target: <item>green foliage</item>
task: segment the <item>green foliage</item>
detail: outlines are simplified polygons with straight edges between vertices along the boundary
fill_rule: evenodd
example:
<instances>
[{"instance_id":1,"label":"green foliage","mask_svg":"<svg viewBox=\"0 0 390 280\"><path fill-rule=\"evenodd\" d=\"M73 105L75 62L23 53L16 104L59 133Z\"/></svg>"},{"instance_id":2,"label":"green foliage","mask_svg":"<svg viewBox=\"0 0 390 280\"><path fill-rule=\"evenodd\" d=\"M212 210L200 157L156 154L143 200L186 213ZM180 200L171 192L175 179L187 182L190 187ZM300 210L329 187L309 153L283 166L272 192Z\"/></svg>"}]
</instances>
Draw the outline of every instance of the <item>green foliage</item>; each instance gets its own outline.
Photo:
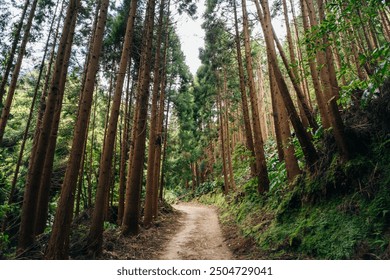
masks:
<instances>
[{"instance_id":1,"label":"green foliage","mask_svg":"<svg viewBox=\"0 0 390 280\"><path fill-rule=\"evenodd\" d=\"M117 228L118 226L119 225L115 224L105 221L104 224L104 230L113 230Z\"/></svg>"},{"instance_id":2,"label":"green foliage","mask_svg":"<svg viewBox=\"0 0 390 280\"><path fill-rule=\"evenodd\" d=\"M372 144L372 152L369 159L362 155L342 164L337 156L332 157L328 168L321 170L315 177L305 174L298 176L293 185L287 185L284 174L277 178L277 171L283 169L283 165L278 162L276 155L268 157L270 173L274 180L280 180L281 184L275 184L266 195L258 196L256 179L239 179L237 175L247 177L244 171L244 164L238 160L245 152L244 148L239 146L235 152L236 157L235 166L237 180L244 183L237 185L237 191L225 195L218 189L209 192L199 191L202 195L196 199L201 203L217 205L221 211L221 222L226 223L235 223L239 228L244 236L250 237L256 240L258 247L271 259L284 259L288 258L309 259L355 259L388 258L387 251L390 241L388 230L390 223L390 156L390 147L388 140L380 138ZM214 184L208 183L202 186L203 191Z\"/></svg>"}]
</instances>

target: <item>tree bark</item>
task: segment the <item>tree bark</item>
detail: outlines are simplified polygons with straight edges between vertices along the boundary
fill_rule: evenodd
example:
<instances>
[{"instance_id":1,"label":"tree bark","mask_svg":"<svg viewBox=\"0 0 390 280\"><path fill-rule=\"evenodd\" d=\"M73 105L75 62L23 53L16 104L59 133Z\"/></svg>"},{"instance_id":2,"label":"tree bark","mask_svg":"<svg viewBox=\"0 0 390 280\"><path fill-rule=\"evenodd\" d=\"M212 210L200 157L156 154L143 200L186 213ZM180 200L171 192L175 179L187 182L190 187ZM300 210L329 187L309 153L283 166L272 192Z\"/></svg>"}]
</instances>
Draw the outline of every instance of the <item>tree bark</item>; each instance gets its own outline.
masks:
<instances>
[{"instance_id":1,"label":"tree bark","mask_svg":"<svg viewBox=\"0 0 390 280\"><path fill-rule=\"evenodd\" d=\"M59 86L64 63L66 48L70 36L73 36L73 32L71 32L72 23L77 15L77 11L79 4L79 0L74 0L69 4L61 38L58 49L54 72L51 83L51 88L47 99L45 113L42 122L41 129L35 155L33 156L34 160L30 165L25 189L20 228L18 248L18 252L22 253L25 250L33 243L35 237L34 232L36 205L39 189L39 185L48 144L51 131L51 125L60 91Z\"/></svg>"},{"instance_id":2,"label":"tree bark","mask_svg":"<svg viewBox=\"0 0 390 280\"><path fill-rule=\"evenodd\" d=\"M94 210L90 229L87 241L88 253L89 256L94 257L101 255L102 251L104 218L104 204L108 197L110 182L110 178L117 128L119 114L121 102L122 91L131 51L132 47L134 24L135 16L137 8L137 1L132 1L127 23L125 40L122 51L120 63L116 79L115 90L111 108L110 118L109 118L106 137L104 141L103 155L100 161L100 165L98 183Z\"/></svg>"},{"instance_id":3,"label":"tree bark","mask_svg":"<svg viewBox=\"0 0 390 280\"><path fill-rule=\"evenodd\" d=\"M258 180L258 189L259 193L263 193L269 191L269 181L265 157L264 147L261 130L259 116L258 107L257 105L258 103L253 75L253 72L250 41L247 10L246 5L246 0L242 0L243 21L244 37L246 64L250 94L252 114L253 123L254 139L254 145L256 164L256 168Z\"/></svg>"},{"instance_id":4,"label":"tree bark","mask_svg":"<svg viewBox=\"0 0 390 280\"><path fill-rule=\"evenodd\" d=\"M71 48L73 43L73 36L70 36L67 45L64 61L63 68L61 72L61 79L59 85L59 94L51 126L51 131L44 162L41 178L39 184L40 184L37 204L37 208L35 226L35 234L37 235L44 232L45 227L48 214L48 209L51 180L57 140L57 136L60 120L65 89L65 86L71 52ZM74 32L76 24L76 17L72 23L71 30L72 34Z\"/></svg>"},{"instance_id":5,"label":"tree bark","mask_svg":"<svg viewBox=\"0 0 390 280\"><path fill-rule=\"evenodd\" d=\"M281 140L280 138L283 154L283 158L285 162L286 166L287 176L289 182L292 182L296 176L300 174L300 171L295 153L294 145L291 143L290 138L291 133L290 128L287 112L285 108L274 76L271 65L269 65L270 81L271 88L277 109L278 115L278 124L281 134Z\"/></svg>"},{"instance_id":6,"label":"tree bark","mask_svg":"<svg viewBox=\"0 0 390 280\"><path fill-rule=\"evenodd\" d=\"M129 66L128 72L127 87L126 91L124 117L124 126L121 147L120 173L119 178L119 192L118 211L118 215L117 224L121 225L123 217L124 207L125 203L126 181L126 164L128 160L129 148L130 124L130 120L132 108L132 103L134 87L134 79L132 80L132 84L130 89L130 79L131 75Z\"/></svg>"},{"instance_id":7,"label":"tree bark","mask_svg":"<svg viewBox=\"0 0 390 280\"><path fill-rule=\"evenodd\" d=\"M45 66L46 56L48 51L50 38L53 31L53 27L55 20L57 12L59 1L57 3L54 14L45 46L45 48L41 63L37 80L34 89L33 99L32 99L26 126L23 136L23 138L19 154L18 159L13 178L11 186L10 198L9 205L13 200L14 189L15 189L18 178L20 166L23 158L24 150L27 139L29 132L35 106L36 100L41 82L42 77ZM49 70L51 67L51 63L49 63L48 68ZM50 72L48 69L48 74L50 77ZM63 13L61 9L60 15Z\"/></svg>"},{"instance_id":8,"label":"tree bark","mask_svg":"<svg viewBox=\"0 0 390 280\"><path fill-rule=\"evenodd\" d=\"M52 232L45 257L48 259L64 259L68 258L68 244L67 240L69 236L71 222L74 202L74 194L81 162L83 148L87 130L87 125L92 103L96 74L98 70L98 63L101 51L103 37L108 11L109 0L102 0L97 27L94 40L92 54L87 69L86 82L81 97L79 105L79 114L77 119L73 138L72 145L61 193L56 213Z\"/></svg>"},{"instance_id":9,"label":"tree bark","mask_svg":"<svg viewBox=\"0 0 390 280\"><path fill-rule=\"evenodd\" d=\"M144 226L148 228L154 218L153 213L155 213L154 208L154 199L155 195L158 191L157 179L155 176L155 161L156 151L158 144L157 140L158 112L158 105L160 89L161 70L161 48L163 33L162 35L165 0L161 0L160 6L158 27L156 36L157 36L155 60L154 65L154 76L152 96L151 115L150 119L149 142L146 187L146 193L144 211Z\"/></svg>"},{"instance_id":10,"label":"tree bark","mask_svg":"<svg viewBox=\"0 0 390 280\"><path fill-rule=\"evenodd\" d=\"M139 230L140 210L140 199L145 151L147 117L149 93L150 73L150 68L152 52L153 33L155 9L155 0L148 0L147 9L144 27L141 60L139 86L137 90L138 101L137 106L137 111L133 129L135 130L134 147L134 151L131 160L134 164L130 164L130 176L128 177L126 195L126 202L123 221L121 230L124 235L137 234Z\"/></svg>"},{"instance_id":11,"label":"tree bark","mask_svg":"<svg viewBox=\"0 0 390 280\"><path fill-rule=\"evenodd\" d=\"M8 79L13 63L14 57L16 53L18 43L20 38L20 34L22 29L24 20L27 12L28 7L30 3L30 0L26 0L22 11L21 17L17 25L12 44L11 48L8 54L8 57L6 61L6 66L1 80L0 91L0 108L2 108L3 104L3 98L5 93L5 89Z\"/></svg>"},{"instance_id":12,"label":"tree bark","mask_svg":"<svg viewBox=\"0 0 390 280\"><path fill-rule=\"evenodd\" d=\"M263 0L261 3L263 11L263 14L259 16L264 18L264 23L262 26L266 42L269 61L270 61L278 87L280 91L283 101L288 113L289 117L301 146L305 157L307 166L310 170L314 170L315 164L318 159L318 155L316 150L313 144L310 139L309 135L302 124L300 120L289 93L288 88L278 65L277 60L276 52L272 30L271 18L270 16L269 5L267 0Z\"/></svg>"},{"instance_id":13,"label":"tree bark","mask_svg":"<svg viewBox=\"0 0 390 280\"><path fill-rule=\"evenodd\" d=\"M250 117L249 112L247 96L245 81L243 63L242 59L240 39L238 26L237 11L236 4L236 0L233 0L234 13L235 25L235 39L237 60L238 66L240 86L242 108L244 121L246 140L246 147L251 153L253 157L255 157L255 153L252 133L252 129L250 121ZM251 173L253 177L257 173L256 168L256 162L252 162L250 168L251 166Z\"/></svg>"},{"instance_id":14,"label":"tree bark","mask_svg":"<svg viewBox=\"0 0 390 280\"><path fill-rule=\"evenodd\" d=\"M18 56L13 72L7 96L6 101L2 110L0 122L0 145L2 142L5 130L8 120L12 104L13 99L16 89L17 83L23 60L25 53L26 47L30 36L30 32L36 9L38 0L34 0L31 7L29 14L28 20L25 27L24 32L23 38L20 46Z\"/></svg>"}]
</instances>

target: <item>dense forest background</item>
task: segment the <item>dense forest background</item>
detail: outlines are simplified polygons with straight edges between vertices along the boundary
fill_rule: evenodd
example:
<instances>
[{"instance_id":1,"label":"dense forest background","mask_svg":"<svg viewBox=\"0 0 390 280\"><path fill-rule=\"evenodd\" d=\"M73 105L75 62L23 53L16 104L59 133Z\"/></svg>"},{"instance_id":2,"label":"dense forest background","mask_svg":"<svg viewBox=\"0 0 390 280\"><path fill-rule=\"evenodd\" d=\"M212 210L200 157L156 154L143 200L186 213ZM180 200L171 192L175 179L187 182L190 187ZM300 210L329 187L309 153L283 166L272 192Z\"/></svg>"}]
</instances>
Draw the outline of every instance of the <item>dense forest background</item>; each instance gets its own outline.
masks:
<instances>
[{"instance_id":1,"label":"dense forest background","mask_svg":"<svg viewBox=\"0 0 390 280\"><path fill-rule=\"evenodd\" d=\"M0 110L0 258L43 258L47 259L100 258L104 250L104 232L115 231L125 237L135 235L159 225L161 210L168 211L168 204L180 200L195 201L219 206L221 223L231 225L250 242L249 252L263 258L388 259L390 255L390 79L390 10L388 1L370 0L298 0L254 1L206 0L204 15L196 14L198 3L190 0L134 0L130 1L48 0L32 0L16 1L0 0ZM199 50L200 66L195 76L186 64L177 30L177 15L183 13L204 18L205 46ZM274 24L283 25L283 34L276 34Z\"/></svg>"}]
</instances>

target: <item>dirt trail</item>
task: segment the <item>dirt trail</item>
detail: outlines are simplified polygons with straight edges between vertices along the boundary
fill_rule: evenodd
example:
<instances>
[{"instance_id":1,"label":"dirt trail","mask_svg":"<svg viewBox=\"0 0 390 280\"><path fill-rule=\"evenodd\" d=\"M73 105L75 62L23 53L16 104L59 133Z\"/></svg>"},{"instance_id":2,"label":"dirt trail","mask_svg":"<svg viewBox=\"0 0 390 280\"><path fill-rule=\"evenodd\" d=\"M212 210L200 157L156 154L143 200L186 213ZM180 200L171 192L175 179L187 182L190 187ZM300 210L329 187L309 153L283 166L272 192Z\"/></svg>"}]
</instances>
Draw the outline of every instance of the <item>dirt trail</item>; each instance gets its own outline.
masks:
<instances>
[{"instance_id":1,"label":"dirt trail","mask_svg":"<svg viewBox=\"0 0 390 280\"><path fill-rule=\"evenodd\" d=\"M180 204L172 206L183 213L181 220L182 225L179 230L167 244L167 247L160 257L160 259L165 260L179 259L184 260L209 260L207 259L221 260L234 259L232 254L225 244L215 209L207 206L187 203L180 203Z\"/></svg>"}]
</instances>

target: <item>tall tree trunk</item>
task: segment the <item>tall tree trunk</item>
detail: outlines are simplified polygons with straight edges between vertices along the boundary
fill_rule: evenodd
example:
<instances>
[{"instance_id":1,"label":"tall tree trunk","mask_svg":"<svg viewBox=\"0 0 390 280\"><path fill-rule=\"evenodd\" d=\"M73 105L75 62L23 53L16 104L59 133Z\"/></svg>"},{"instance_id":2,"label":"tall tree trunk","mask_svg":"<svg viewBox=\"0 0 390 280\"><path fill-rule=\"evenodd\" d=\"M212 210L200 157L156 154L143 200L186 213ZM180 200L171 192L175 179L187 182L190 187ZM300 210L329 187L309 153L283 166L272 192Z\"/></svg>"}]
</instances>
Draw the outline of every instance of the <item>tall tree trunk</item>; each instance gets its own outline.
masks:
<instances>
[{"instance_id":1,"label":"tall tree trunk","mask_svg":"<svg viewBox=\"0 0 390 280\"><path fill-rule=\"evenodd\" d=\"M312 130L316 130L318 129L318 125L313 114L310 109L304 94L301 88L298 83L298 79L295 73L291 68L283 49L283 48L279 41L273 28L272 28L274 40L275 41L283 62L287 70L288 74L290 78L295 91L297 95L298 105L298 106L303 113L302 115L301 113L301 119L303 124L308 123L314 129ZM307 127L307 125L304 126Z\"/></svg>"},{"instance_id":2,"label":"tall tree trunk","mask_svg":"<svg viewBox=\"0 0 390 280\"><path fill-rule=\"evenodd\" d=\"M345 130L344 124L341 117L338 106L337 102L339 98L339 91L333 57L327 34L324 34L323 36L323 45L327 47L325 47L325 56L326 62L322 68L320 73L323 73L324 79L329 78L329 90L330 94L329 99L327 102L329 109L330 113L329 113L333 129L332 131L340 154L342 159L346 162L350 157L350 149L346 141ZM321 22L325 20L325 9L323 0L317 0ZM324 86L328 85L324 82Z\"/></svg>"},{"instance_id":3,"label":"tall tree trunk","mask_svg":"<svg viewBox=\"0 0 390 280\"><path fill-rule=\"evenodd\" d=\"M262 26L266 42L269 61L270 61L274 74L279 89L292 124L303 151L306 161L307 165L312 171L318 158L317 152L313 144L310 139L309 135L302 124L300 120L289 93L288 88L278 65L277 60L276 52L272 30L272 26L270 14L268 0L262 0L261 3L263 11L262 16L261 14L258 16L264 18L264 23Z\"/></svg>"},{"instance_id":4,"label":"tall tree trunk","mask_svg":"<svg viewBox=\"0 0 390 280\"><path fill-rule=\"evenodd\" d=\"M165 119L164 132L164 138L163 136L164 142L162 155L161 171L161 175L160 186L159 197L160 201L163 201L163 193L165 181L165 165L167 154L168 133L169 113L170 103L170 99L168 99L167 108Z\"/></svg>"},{"instance_id":5,"label":"tall tree trunk","mask_svg":"<svg viewBox=\"0 0 390 280\"><path fill-rule=\"evenodd\" d=\"M48 144L51 131L51 126L60 90L59 85L61 80L61 76L63 68L67 44L70 36L73 36L73 32L71 32L72 23L77 15L77 11L79 4L79 0L73 0L69 4L61 38L58 49L54 72L51 83L51 88L47 99L45 113L43 118L38 142L33 162L30 164L25 189L21 220L19 235L18 252L22 252L28 248L34 241L34 227L35 221L36 205L39 189L39 185Z\"/></svg>"},{"instance_id":6,"label":"tall tree trunk","mask_svg":"<svg viewBox=\"0 0 390 280\"><path fill-rule=\"evenodd\" d=\"M32 25L38 0L34 0L31 7L28 20L25 28L23 37L19 51L18 57L13 71L12 77L7 96L6 101L2 110L0 122L0 145L2 142L6 126L9 116L12 104L13 99L16 89L17 83L23 60L25 53L26 47L30 36L30 32Z\"/></svg>"},{"instance_id":7,"label":"tall tree trunk","mask_svg":"<svg viewBox=\"0 0 390 280\"><path fill-rule=\"evenodd\" d=\"M77 184L76 206L75 207L75 215L76 217L79 215L80 211L81 198L83 193L84 177L84 172L85 166L86 160L85 162L87 151L86 152L87 144L87 139L85 139L83 150L82 158L81 160L81 164L78 181ZM90 118L89 118L87 130L89 130L90 120Z\"/></svg>"},{"instance_id":8,"label":"tall tree trunk","mask_svg":"<svg viewBox=\"0 0 390 280\"><path fill-rule=\"evenodd\" d=\"M166 15L165 28L166 32L164 36L165 38L164 46L163 51L162 68L160 91L159 111L158 113L156 143L155 161L154 174L154 182L156 190L153 196L153 216L156 218L158 215L158 207L159 189L162 193L160 177L162 160L161 156L162 150L162 142L163 138L162 135L164 119L165 103L166 88L167 80L167 55L169 44L168 46L171 31L169 27L170 21L170 0L169 0L167 4L168 6ZM169 101L168 104L169 107ZM169 108L166 109L169 110Z\"/></svg>"},{"instance_id":9,"label":"tall tree trunk","mask_svg":"<svg viewBox=\"0 0 390 280\"><path fill-rule=\"evenodd\" d=\"M65 89L65 86L68 69L69 62L71 54L71 49L73 42L73 36L70 36L68 41L65 55L63 68L61 72L61 79L59 85L59 94L55 111L52 121L51 131L46 153L44 161L43 169L41 177L39 184L40 184L37 204L37 208L35 224L35 234L37 235L44 232L45 227L48 214L48 210L49 198L52 174L54 159L55 155L55 151L57 140L57 135L59 127L60 120ZM71 27L72 32L74 32L76 24L76 19L75 17Z\"/></svg>"},{"instance_id":10,"label":"tall tree trunk","mask_svg":"<svg viewBox=\"0 0 390 280\"><path fill-rule=\"evenodd\" d=\"M46 107L46 98L48 93L51 80L52 76L51 74L53 69L53 65L55 57L55 50L57 46L57 42L59 38L60 25L62 21L62 17L66 2L64 0L62 3L61 11L58 18L56 29L56 33L52 44L51 53L47 68L45 80L43 89L40 98L39 106L39 110L37 116L35 132L34 134L30 159L29 158L30 166L34 162L34 158L37 153L38 144L41 131L42 122L44 114Z\"/></svg>"},{"instance_id":11,"label":"tall tree trunk","mask_svg":"<svg viewBox=\"0 0 390 280\"><path fill-rule=\"evenodd\" d=\"M92 182L93 168L93 157L94 153L93 153L95 145L95 133L96 121L96 117L98 98L98 82L96 82L95 89L95 96L93 102L94 102L93 107L92 126L91 131L92 131L91 135L90 146L89 165L88 172L86 172L87 180L87 208L93 207L92 206L92 194L93 186Z\"/></svg>"},{"instance_id":12,"label":"tall tree trunk","mask_svg":"<svg viewBox=\"0 0 390 280\"><path fill-rule=\"evenodd\" d=\"M232 163L231 156L231 147L230 149L231 144L230 140L229 123L229 104L230 103L226 102L227 103L225 107L226 108L225 113L225 124L224 122L225 127L224 128L226 133L225 134L225 140L226 160L229 177L229 183L230 189L235 190L236 190L236 186L234 178ZM224 89L225 95L227 92L227 81L226 70L224 70Z\"/></svg>"},{"instance_id":13,"label":"tall tree trunk","mask_svg":"<svg viewBox=\"0 0 390 280\"><path fill-rule=\"evenodd\" d=\"M158 145L157 140L158 112L158 106L161 78L161 47L163 35L162 31L163 27L165 0L161 0L160 4L159 19L158 23L156 49L154 68L154 75L151 110L149 137L149 143L147 167L146 189L146 193L144 211L144 226L149 227L154 217L153 215L154 211L154 199L155 195L158 191L158 188L155 175L155 159L156 150Z\"/></svg>"},{"instance_id":14,"label":"tall tree trunk","mask_svg":"<svg viewBox=\"0 0 390 280\"><path fill-rule=\"evenodd\" d=\"M47 37L45 48L42 59L39 69L38 77L35 85L33 98L31 102L30 111L28 116L27 121L26 127L24 131L22 143L20 147L19 155L11 185L11 189L9 198L8 203L9 204L13 203L14 196L17 180L18 182L19 170L23 159L24 149L26 145L27 140L30 129L30 125L32 120L36 101L38 94L39 88L40 86L44 68L45 68L46 57L49 47L50 38L53 31L53 27L56 17L59 0L57 3L52 21L50 26L49 33ZM51 58L48 67L50 70L52 60ZM50 72L48 69L48 74L50 77ZM60 17L62 13L62 9L61 8ZM63 9L63 4L62 7Z\"/></svg>"},{"instance_id":15,"label":"tall tree trunk","mask_svg":"<svg viewBox=\"0 0 390 280\"><path fill-rule=\"evenodd\" d=\"M143 34L142 51L141 57L139 86L137 89L137 95L139 99L137 106L138 107L133 129L135 130L134 147L134 152L131 159L134 164L130 164L130 177L128 177L126 195L126 202L122 227L122 232L124 235L137 234L139 229L140 199L142 181L144 158L145 158L146 132L148 105L150 76L150 66L151 62L155 7L155 0L148 0L146 15Z\"/></svg>"},{"instance_id":16,"label":"tall tree trunk","mask_svg":"<svg viewBox=\"0 0 390 280\"><path fill-rule=\"evenodd\" d=\"M261 129L259 117L258 107L257 105L258 103L253 75L253 72L250 41L249 31L248 14L247 16L246 0L242 0L243 21L245 53L246 60L246 64L250 94L252 114L253 123L254 139L254 145L256 164L256 169L258 180L258 189L259 193L263 193L269 191L269 181L265 157L264 146Z\"/></svg>"},{"instance_id":17,"label":"tall tree trunk","mask_svg":"<svg viewBox=\"0 0 390 280\"><path fill-rule=\"evenodd\" d=\"M254 144L253 141L252 130L250 122L250 118L248 104L246 88L245 81L243 63L242 59L240 39L238 26L237 11L236 4L236 0L233 0L234 13L235 25L235 35L236 51L238 67L239 75L240 87L241 97L242 109L243 113L245 130L246 140L246 145L247 149L251 152L253 157L255 156ZM253 177L257 173L256 168L256 164L254 161L251 165L251 172Z\"/></svg>"},{"instance_id":18,"label":"tall tree trunk","mask_svg":"<svg viewBox=\"0 0 390 280\"><path fill-rule=\"evenodd\" d=\"M264 109L265 106L264 101L264 89L262 73L261 64L261 58L258 59L258 64L255 70L256 82L256 90L258 97L258 108L260 116L260 123L262 134L262 138L264 142L266 142L268 137L267 133L266 120L266 112Z\"/></svg>"},{"instance_id":19,"label":"tall tree trunk","mask_svg":"<svg viewBox=\"0 0 390 280\"><path fill-rule=\"evenodd\" d=\"M12 45L5 62L6 64L5 70L1 79L0 90L0 110L2 107L3 103L3 98L5 93L5 89L8 79L13 63L14 57L16 53L17 47L20 37L21 32L23 25L24 20L27 12L28 7L30 3L30 0L26 0L22 11L21 17L17 25L13 39Z\"/></svg>"},{"instance_id":20,"label":"tall tree trunk","mask_svg":"<svg viewBox=\"0 0 390 280\"><path fill-rule=\"evenodd\" d=\"M222 167L224 182L224 188L223 188L225 195L229 193L230 185L228 175L228 168L226 162L226 154L225 133L225 124L224 113L222 109L222 104L221 90L219 85L217 85L217 103L219 114L218 112L219 118L219 134L221 141L221 149ZM224 105L223 107L226 108Z\"/></svg>"},{"instance_id":21,"label":"tall tree trunk","mask_svg":"<svg viewBox=\"0 0 390 280\"><path fill-rule=\"evenodd\" d=\"M322 90L317 70L317 66L316 65L315 60L309 53L309 65L316 97L321 118L322 125L325 129L330 128L330 121L327 112L326 98ZM302 11L302 16L303 24L305 32L309 32L310 26L308 19L308 11L307 6L305 0L300 0L301 7ZM310 52L308 45L306 45L307 50L310 54Z\"/></svg>"},{"instance_id":22,"label":"tall tree trunk","mask_svg":"<svg viewBox=\"0 0 390 280\"><path fill-rule=\"evenodd\" d=\"M48 259L63 259L68 258L68 246L67 239L69 238L70 226L72 219L72 215L74 200L74 193L80 168L82 153L87 130L87 125L92 103L96 74L98 70L98 65L102 44L103 37L108 11L109 0L103 0L101 6L94 40L92 54L87 69L86 81L79 104L79 113L76 124L72 144L72 146L59 201L54 221L52 232L45 257Z\"/></svg>"},{"instance_id":23,"label":"tall tree trunk","mask_svg":"<svg viewBox=\"0 0 390 280\"><path fill-rule=\"evenodd\" d=\"M102 251L103 236L104 214L104 203L108 198L110 177L117 129L118 119L120 110L122 91L131 52L132 46L135 15L137 8L137 1L132 1L127 23L125 40L122 51L120 63L116 79L115 91L111 108L110 118L108 124L106 137L104 141L103 155L100 161L99 177L96 195L95 206L93 214L92 221L87 241L88 253L89 256L93 257L101 255Z\"/></svg>"},{"instance_id":24,"label":"tall tree trunk","mask_svg":"<svg viewBox=\"0 0 390 280\"><path fill-rule=\"evenodd\" d=\"M118 215L117 224L121 225L123 217L124 207L125 203L126 179L126 162L128 161L129 145L129 137L130 135L129 130L130 118L131 114L134 85L134 79L132 80L132 84L130 89L130 79L131 75L129 66L128 73L127 84L125 102L124 107L124 126L121 147L120 173L119 178L119 192L118 211Z\"/></svg>"},{"instance_id":25,"label":"tall tree trunk","mask_svg":"<svg viewBox=\"0 0 390 280\"><path fill-rule=\"evenodd\" d=\"M290 138L291 133L290 128L287 112L284 106L283 101L280 95L280 92L277 85L271 65L269 65L270 82L271 88L277 109L278 115L278 121L277 125L279 126L281 133L281 144L283 152L283 157L286 165L287 177L289 182L292 182L296 176L300 174L300 171L295 153L294 145L291 143Z\"/></svg>"},{"instance_id":26,"label":"tall tree trunk","mask_svg":"<svg viewBox=\"0 0 390 280\"><path fill-rule=\"evenodd\" d=\"M287 0L282 0L283 11L284 15L286 30L286 34L288 45L290 60L290 64L285 64L286 69L291 68L291 72L293 73L294 79L292 81L295 91L296 89L298 100L298 105L302 123L306 127L308 127L308 118L305 112L303 105L307 106L306 110L310 110L310 115L313 115L308 106L308 103L304 94L304 91L299 81L298 65L295 52L294 50L294 46L291 32L290 23L288 13ZM274 31L274 36L275 40L279 41L275 33ZM284 50L278 46L279 52ZM312 129L316 130L318 128L318 124L317 127ZM296 87L300 88L297 91ZM315 118L313 118L313 119L315 123ZM290 77L291 79L291 75L289 73Z\"/></svg>"}]
</instances>

